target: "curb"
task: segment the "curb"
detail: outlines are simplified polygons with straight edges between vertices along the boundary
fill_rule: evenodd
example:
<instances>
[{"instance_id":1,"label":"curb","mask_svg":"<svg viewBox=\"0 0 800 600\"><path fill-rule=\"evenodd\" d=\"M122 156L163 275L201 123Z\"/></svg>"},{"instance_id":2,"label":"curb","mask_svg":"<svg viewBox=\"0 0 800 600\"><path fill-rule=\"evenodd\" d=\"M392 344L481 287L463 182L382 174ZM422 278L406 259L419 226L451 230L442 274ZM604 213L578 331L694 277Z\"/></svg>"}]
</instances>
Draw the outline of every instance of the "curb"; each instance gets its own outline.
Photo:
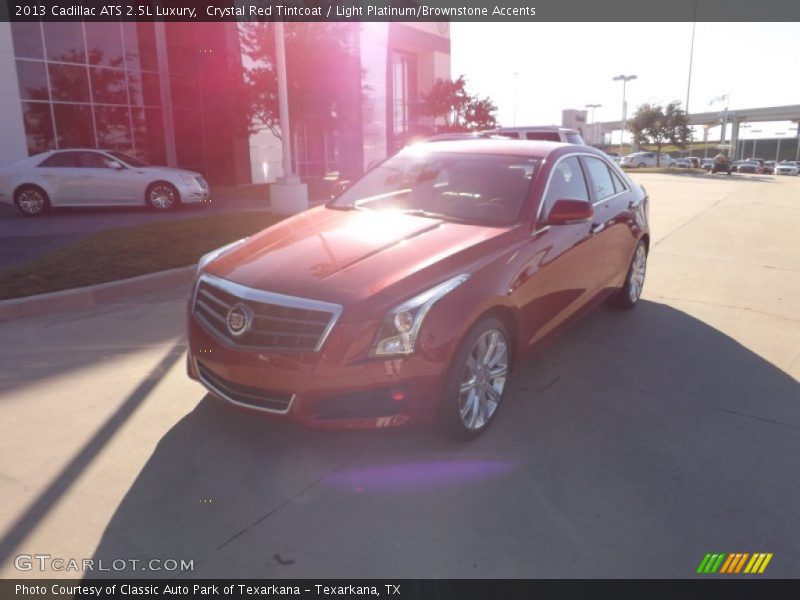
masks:
<instances>
[{"instance_id":1,"label":"curb","mask_svg":"<svg viewBox=\"0 0 800 600\"><path fill-rule=\"evenodd\" d=\"M19 298L0 301L0 323L11 320L84 308L88 308L112 304L116 301L126 299L133 294L140 294L162 290L166 287L174 287L193 282L195 265L183 267L95 285Z\"/></svg>"}]
</instances>

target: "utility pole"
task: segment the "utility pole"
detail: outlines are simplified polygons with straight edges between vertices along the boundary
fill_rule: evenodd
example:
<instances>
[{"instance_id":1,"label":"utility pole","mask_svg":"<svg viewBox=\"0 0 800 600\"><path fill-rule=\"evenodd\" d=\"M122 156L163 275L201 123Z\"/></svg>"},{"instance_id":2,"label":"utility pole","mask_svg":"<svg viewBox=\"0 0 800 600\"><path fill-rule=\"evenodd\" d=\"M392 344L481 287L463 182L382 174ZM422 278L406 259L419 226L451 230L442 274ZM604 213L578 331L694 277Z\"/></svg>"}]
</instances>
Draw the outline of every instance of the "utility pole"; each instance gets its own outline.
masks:
<instances>
[{"instance_id":1,"label":"utility pole","mask_svg":"<svg viewBox=\"0 0 800 600\"><path fill-rule=\"evenodd\" d=\"M636 75L619 75L612 78L613 81L622 81L623 85L622 114L622 125L620 139L620 155L624 154L622 148L623 148L624 134L626 126L627 109L626 98L626 85L628 81L637 79Z\"/></svg>"},{"instance_id":2,"label":"utility pole","mask_svg":"<svg viewBox=\"0 0 800 600\"><path fill-rule=\"evenodd\" d=\"M590 121L592 128L592 143L593 145L597 143L597 131L595 119L595 109L603 106L600 104L587 104L584 108L591 108L591 117Z\"/></svg>"}]
</instances>

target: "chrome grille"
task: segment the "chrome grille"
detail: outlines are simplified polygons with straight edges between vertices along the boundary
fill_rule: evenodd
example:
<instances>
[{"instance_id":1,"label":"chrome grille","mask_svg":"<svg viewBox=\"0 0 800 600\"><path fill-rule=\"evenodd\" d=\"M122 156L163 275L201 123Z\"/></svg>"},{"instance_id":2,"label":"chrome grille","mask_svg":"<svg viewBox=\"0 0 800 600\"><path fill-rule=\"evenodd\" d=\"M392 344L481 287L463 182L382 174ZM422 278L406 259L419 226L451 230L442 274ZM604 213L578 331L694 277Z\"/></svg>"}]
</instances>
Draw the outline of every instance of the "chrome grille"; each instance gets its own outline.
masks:
<instances>
[{"instance_id":1,"label":"chrome grille","mask_svg":"<svg viewBox=\"0 0 800 600\"><path fill-rule=\"evenodd\" d=\"M278 351L319 351L343 309L340 305L253 289L209 275L202 275L196 287L192 312L205 327L228 344L255 349ZM253 312L253 321L248 331L235 337L228 331L227 320L228 311L237 303L247 307Z\"/></svg>"}]
</instances>

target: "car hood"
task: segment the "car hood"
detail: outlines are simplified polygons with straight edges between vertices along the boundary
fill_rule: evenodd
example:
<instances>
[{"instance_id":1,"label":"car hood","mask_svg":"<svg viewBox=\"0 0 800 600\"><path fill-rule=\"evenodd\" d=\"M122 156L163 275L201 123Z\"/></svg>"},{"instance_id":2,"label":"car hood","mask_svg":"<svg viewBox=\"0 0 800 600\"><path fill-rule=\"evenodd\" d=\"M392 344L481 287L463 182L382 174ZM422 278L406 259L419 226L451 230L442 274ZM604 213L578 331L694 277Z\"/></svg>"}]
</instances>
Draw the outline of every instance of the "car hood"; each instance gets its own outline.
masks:
<instances>
[{"instance_id":1,"label":"car hood","mask_svg":"<svg viewBox=\"0 0 800 600\"><path fill-rule=\"evenodd\" d=\"M401 301L470 267L474 262L492 253L490 248L478 247L509 232L510 228L463 224L387 211L338 210L320 207L292 217L261 232L208 265L205 272L245 286L296 296L338 303L348 307L364 304ZM364 313L361 318L371 317Z\"/></svg>"}]
</instances>

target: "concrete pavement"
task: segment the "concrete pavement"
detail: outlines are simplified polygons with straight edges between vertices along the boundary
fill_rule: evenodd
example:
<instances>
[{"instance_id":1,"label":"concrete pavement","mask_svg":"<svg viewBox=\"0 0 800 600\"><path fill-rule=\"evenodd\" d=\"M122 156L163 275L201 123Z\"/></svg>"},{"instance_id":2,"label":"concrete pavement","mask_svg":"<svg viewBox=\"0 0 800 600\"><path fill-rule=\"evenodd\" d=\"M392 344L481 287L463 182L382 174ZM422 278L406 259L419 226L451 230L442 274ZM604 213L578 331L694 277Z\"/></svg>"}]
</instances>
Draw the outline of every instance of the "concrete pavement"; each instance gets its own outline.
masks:
<instances>
[{"instance_id":1,"label":"concrete pavement","mask_svg":"<svg viewBox=\"0 0 800 600\"><path fill-rule=\"evenodd\" d=\"M13 557L40 552L63 558L193 560L193 570L178 572L127 570L121 574L157 577L691 577L706 552L774 552L767 576L795 577L800 550L800 525L797 520L800 414L800 178L756 180L638 174L652 196L653 243L643 302L630 314L601 307L516 371L506 404L488 434L467 445L448 441L424 431L318 432L232 410L209 397L183 374L185 289L172 289L96 309L0 324L0 577L83 576L82 572L18 571Z\"/></svg>"}]
</instances>

